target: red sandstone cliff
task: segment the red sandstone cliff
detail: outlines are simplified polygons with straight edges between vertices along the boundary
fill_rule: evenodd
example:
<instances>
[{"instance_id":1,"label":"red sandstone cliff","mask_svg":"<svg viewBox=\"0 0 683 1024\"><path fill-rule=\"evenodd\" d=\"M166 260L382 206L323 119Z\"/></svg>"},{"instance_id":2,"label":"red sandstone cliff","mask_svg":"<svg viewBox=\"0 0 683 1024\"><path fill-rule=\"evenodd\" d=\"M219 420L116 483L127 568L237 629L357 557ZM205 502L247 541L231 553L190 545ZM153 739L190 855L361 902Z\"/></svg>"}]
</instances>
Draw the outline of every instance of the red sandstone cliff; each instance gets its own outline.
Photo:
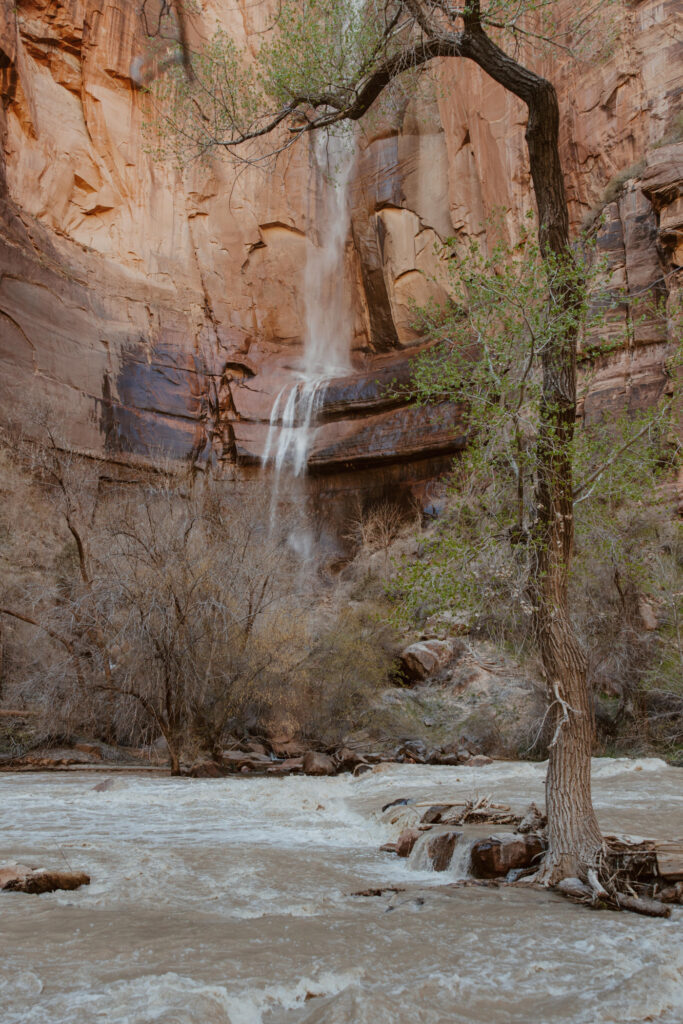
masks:
<instances>
[{"instance_id":1,"label":"red sandstone cliff","mask_svg":"<svg viewBox=\"0 0 683 1024\"><path fill-rule=\"evenodd\" d=\"M0 69L3 103L0 125L0 373L4 408L14 405L30 424L31 404L45 394L59 410L73 444L116 460L162 449L234 465L253 463L262 451L272 401L300 350L302 331L302 264L315 239L316 209L322 185L305 145L283 158L275 171L236 170L218 158L182 172L154 163L145 152L142 131L144 99L131 80L131 64L145 49L136 3L126 0L3 0L0 9ZM434 242L450 235L477 235L493 208L505 207L509 233L532 202L524 146L524 108L467 61L449 61L388 127L371 126L363 137L353 190L353 217L346 266L353 307L355 360L360 375L331 389L310 462L317 472L362 466L409 476L414 462L427 477L441 457L461 443L451 430L389 406L373 388L379 373L395 373L415 339L407 316L408 299L425 295L427 273L435 270ZM623 6L615 52L596 67L559 61L552 68L563 110L563 159L575 225L596 205L614 176L633 165L633 177L606 207L607 223L600 236L616 284L669 296L683 260L683 143L675 140L683 90L683 44L676 30L677 0L645 0ZM631 343L602 368L585 412L590 416L611 403L643 404L662 390L667 323L663 316L632 332ZM209 0L194 30L208 33L217 17L244 43L260 28L256 6Z\"/></svg>"}]
</instances>

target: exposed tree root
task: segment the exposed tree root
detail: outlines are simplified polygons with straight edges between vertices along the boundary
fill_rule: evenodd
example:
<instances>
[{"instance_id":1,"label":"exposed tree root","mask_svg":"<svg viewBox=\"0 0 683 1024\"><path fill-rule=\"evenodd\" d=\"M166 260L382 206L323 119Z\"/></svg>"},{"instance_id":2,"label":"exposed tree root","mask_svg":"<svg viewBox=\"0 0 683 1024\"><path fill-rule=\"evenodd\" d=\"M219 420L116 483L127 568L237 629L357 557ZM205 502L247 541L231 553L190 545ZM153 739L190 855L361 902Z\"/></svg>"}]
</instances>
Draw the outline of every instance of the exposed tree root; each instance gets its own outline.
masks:
<instances>
[{"instance_id":1,"label":"exposed tree root","mask_svg":"<svg viewBox=\"0 0 683 1024\"><path fill-rule=\"evenodd\" d=\"M658 842L653 840L631 841L624 837L605 836L602 851L595 866L586 870L586 881L575 877L562 879L557 885L551 887L567 898L595 909L625 910L651 917L670 917L672 903L683 903L683 842Z\"/></svg>"}]
</instances>

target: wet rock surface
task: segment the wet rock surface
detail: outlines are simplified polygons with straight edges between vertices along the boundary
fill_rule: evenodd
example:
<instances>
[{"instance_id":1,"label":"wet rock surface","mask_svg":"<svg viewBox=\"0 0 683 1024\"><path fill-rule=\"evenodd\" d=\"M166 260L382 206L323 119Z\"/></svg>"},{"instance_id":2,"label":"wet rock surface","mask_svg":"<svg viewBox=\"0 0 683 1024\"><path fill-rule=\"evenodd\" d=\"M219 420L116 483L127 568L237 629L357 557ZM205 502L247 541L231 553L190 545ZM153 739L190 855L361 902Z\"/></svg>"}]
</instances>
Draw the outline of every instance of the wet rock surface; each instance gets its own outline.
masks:
<instances>
[{"instance_id":1,"label":"wet rock surface","mask_svg":"<svg viewBox=\"0 0 683 1024\"><path fill-rule=\"evenodd\" d=\"M474 877L485 879L504 877L512 870L528 868L538 864L545 849L545 842L538 836L529 834L509 833L502 833L474 842L471 852L471 871Z\"/></svg>"},{"instance_id":2,"label":"wet rock surface","mask_svg":"<svg viewBox=\"0 0 683 1024\"><path fill-rule=\"evenodd\" d=\"M314 751L308 751L303 757L303 763L302 765L304 774L310 775L327 776L336 774L336 768L334 762L330 756L326 754Z\"/></svg>"},{"instance_id":3,"label":"wet rock surface","mask_svg":"<svg viewBox=\"0 0 683 1024\"><path fill-rule=\"evenodd\" d=\"M445 872L450 865L456 845L461 836L461 832L451 831L447 832L443 832L428 838L425 845L427 855L431 863L432 869L436 872Z\"/></svg>"},{"instance_id":4,"label":"wet rock surface","mask_svg":"<svg viewBox=\"0 0 683 1024\"><path fill-rule=\"evenodd\" d=\"M8 892L18 892L37 895L62 890L72 891L90 883L90 876L83 872L39 869L28 868L24 865L10 865L0 869L0 890Z\"/></svg>"},{"instance_id":5,"label":"wet rock surface","mask_svg":"<svg viewBox=\"0 0 683 1024\"><path fill-rule=\"evenodd\" d=\"M399 857L408 857L412 851L421 834L418 828L408 828L403 830L399 836L395 845L396 853Z\"/></svg>"}]
</instances>

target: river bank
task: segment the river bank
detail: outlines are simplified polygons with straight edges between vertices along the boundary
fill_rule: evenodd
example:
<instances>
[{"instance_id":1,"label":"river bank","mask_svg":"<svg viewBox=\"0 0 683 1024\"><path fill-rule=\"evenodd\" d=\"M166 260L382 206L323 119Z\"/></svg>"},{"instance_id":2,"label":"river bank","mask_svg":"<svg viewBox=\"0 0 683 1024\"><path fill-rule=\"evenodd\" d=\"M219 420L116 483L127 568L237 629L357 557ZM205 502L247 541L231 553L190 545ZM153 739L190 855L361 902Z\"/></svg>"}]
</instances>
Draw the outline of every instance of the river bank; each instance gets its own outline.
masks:
<instances>
[{"instance_id":1,"label":"river bank","mask_svg":"<svg viewBox=\"0 0 683 1024\"><path fill-rule=\"evenodd\" d=\"M405 1024L416 1019L432 1024L527 1024L585 1024L649 1020L675 1024L683 1011L683 910L674 907L670 921L651 920L626 914L590 913L546 892L457 886L454 870L436 874L378 849L395 838L397 827L383 819L381 808L396 799L447 801L490 792L520 813L531 800L542 801L544 764L495 762L485 768L381 764L362 776L200 779L118 775L110 788L97 790L91 773L2 774L0 861L53 862L91 874L88 888L36 897L4 892L1 897L3 927L0 989L4 1024L89 1024L101 1018L116 1024L301 1024ZM595 803L603 829L662 838L683 832L683 771L655 759L594 761ZM401 891L361 899L352 893L389 886Z\"/></svg>"}]
</instances>

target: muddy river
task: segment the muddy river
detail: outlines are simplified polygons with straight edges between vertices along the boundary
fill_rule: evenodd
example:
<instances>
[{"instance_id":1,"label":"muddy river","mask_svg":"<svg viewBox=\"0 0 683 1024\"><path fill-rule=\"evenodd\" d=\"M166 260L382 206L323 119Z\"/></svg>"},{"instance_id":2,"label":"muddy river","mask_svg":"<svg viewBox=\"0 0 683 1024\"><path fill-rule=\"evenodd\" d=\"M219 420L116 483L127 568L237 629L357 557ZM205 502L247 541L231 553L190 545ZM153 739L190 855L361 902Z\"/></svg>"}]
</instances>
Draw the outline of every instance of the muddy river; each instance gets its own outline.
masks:
<instances>
[{"instance_id":1,"label":"muddy river","mask_svg":"<svg viewBox=\"0 0 683 1024\"><path fill-rule=\"evenodd\" d=\"M497 890L453 885L463 866L456 857L448 873L427 872L417 850L407 861L379 851L380 844L395 839L400 828L379 813L383 804L402 797L440 802L487 794L520 810L543 797L544 764L498 763L481 768L384 765L361 777L187 780L124 774L104 793L93 790L102 774L0 774L0 861L87 870L93 878L88 889L40 896L0 893L0 1024L410 1024L621 1024L645 1021L678 1024L683 1020L683 907L665 921L583 909L551 895L510 887ZM601 824L611 831L658 837L683 836L683 772L653 758L635 761L602 759L594 761L594 796ZM351 895L357 890L390 885L405 890L371 899Z\"/></svg>"}]
</instances>

